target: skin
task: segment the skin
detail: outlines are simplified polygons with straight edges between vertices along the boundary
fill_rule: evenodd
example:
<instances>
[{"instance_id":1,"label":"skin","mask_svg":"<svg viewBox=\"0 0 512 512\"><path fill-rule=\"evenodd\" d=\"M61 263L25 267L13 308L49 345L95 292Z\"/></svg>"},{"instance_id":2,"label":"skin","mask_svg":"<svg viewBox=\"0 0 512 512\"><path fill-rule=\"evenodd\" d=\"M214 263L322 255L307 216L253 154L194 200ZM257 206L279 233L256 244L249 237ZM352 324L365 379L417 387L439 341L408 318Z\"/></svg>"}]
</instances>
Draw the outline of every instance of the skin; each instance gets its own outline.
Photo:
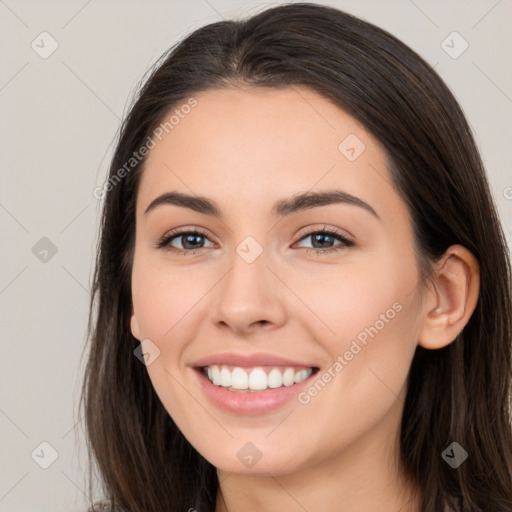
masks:
<instances>
[{"instance_id":1,"label":"skin","mask_svg":"<svg viewBox=\"0 0 512 512\"><path fill-rule=\"evenodd\" d=\"M436 267L434 286L421 284L414 250L412 225L406 206L391 184L385 153L375 139L353 118L321 96L305 88L234 88L196 93L197 105L149 152L137 197L136 240L132 279L133 305L130 329L138 340L150 339L161 353L147 368L152 384L166 409L191 444L218 469L220 485L216 511L281 511L328 510L402 512L419 510L419 495L414 495L415 487L399 470L397 442L409 368L417 345L436 350L452 342L470 318L478 298L479 272L475 258L459 244L450 247ZM323 389L306 404L293 400L275 412L250 417L221 411L204 394L190 365L199 358L222 352L252 353L267 352L301 361L314 361L322 373L350 348L352 341L397 303L402 307ZM271 214L273 202L302 192L340 189L364 200L373 207L381 219L350 203L325 205L280 218ZM143 214L153 199L171 190L213 198L224 214L220 220L176 205L164 205ZM155 247L159 239L177 227L200 228L208 234L195 254L186 256ZM321 231L324 225L353 240L355 245L321 255L308 250L316 240L303 232L308 229ZM337 148L348 134L356 134L366 149L352 162ZM235 249L249 235L264 249L260 256L249 265ZM263 454L256 464L247 468L236 454L249 441ZM186 242L178 235L171 244L181 250ZM337 247L341 243L336 239L323 247Z\"/></svg>"}]
</instances>

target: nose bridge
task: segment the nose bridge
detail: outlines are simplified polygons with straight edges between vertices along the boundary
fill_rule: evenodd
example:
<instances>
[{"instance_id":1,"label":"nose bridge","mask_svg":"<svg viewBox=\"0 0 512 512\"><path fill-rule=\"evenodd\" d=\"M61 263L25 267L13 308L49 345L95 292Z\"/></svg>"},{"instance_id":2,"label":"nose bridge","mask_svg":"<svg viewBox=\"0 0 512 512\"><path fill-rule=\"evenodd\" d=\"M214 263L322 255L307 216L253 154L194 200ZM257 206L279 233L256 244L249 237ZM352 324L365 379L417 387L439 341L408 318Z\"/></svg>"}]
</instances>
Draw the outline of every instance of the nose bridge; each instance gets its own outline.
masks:
<instances>
[{"instance_id":1,"label":"nose bridge","mask_svg":"<svg viewBox=\"0 0 512 512\"><path fill-rule=\"evenodd\" d=\"M216 295L212 315L212 320L217 323L222 322L239 331L245 330L257 323L263 323L280 324L284 318L284 309L277 280L267 266L271 266L270 252L261 245L255 238L248 236L239 243L229 258L229 271L220 284Z\"/></svg>"}]
</instances>

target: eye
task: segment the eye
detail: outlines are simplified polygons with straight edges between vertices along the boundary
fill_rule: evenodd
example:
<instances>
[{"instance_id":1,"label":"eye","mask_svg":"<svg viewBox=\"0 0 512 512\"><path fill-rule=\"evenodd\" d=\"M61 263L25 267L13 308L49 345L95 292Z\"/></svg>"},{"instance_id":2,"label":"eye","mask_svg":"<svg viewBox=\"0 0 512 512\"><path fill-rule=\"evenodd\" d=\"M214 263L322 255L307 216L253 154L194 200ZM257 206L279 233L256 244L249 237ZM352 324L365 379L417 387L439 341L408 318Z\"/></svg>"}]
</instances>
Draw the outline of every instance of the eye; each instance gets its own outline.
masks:
<instances>
[{"instance_id":1,"label":"eye","mask_svg":"<svg viewBox=\"0 0 512 512\"><path fill-rule=\"evenodd\" d=\"M332 253L354 245L354 242L334 229L326 229L325 227L321 230L311 231L301 238L298 243L304 240L311 239L312 243L312 247L306 248L306 252L308 253L313 251L316 254L321 254ZM338 245L331 246L336 240L340 242Z\"/></svg>"},{"instance_id":2,"label":"eye","mask_svg":"<svg viewBox=\"0 0 512 512\"><path fill-rule=\"evenodd\" d=\"M192 255L196 253L196 250L204 249L205 240L209 240L208 236L203 232L196 229L192 230L188 229L179 229L167 234L156 244L156 248L162 248L180 255ZM327 229L325 227L320 230L313 230L301 237L297 243L299 243L309 238L312 242L312 247L305 247L307 253L312 251L316 254L323 254L335 252L354 245L354 242L339 232L333 229ZM338 245L331 245L338 240ZM177 242L182 247L175 247Z\"/></svg>"},{"instance_id":3,"label":"eye","mask_svg":"<svg viewBox=\"0 0 512 512\"><path fill-rule=\"evenodd\" d=\"M176 230L164 236L156 245L157 248L164 248L169 251L184 255L191 255L195 253L195 250L204 248L203 246L204 242L200 239L208 239L206 234L198 230L188 230L184 229L182 230ZM174 243L178 242L183 247L176 247Z\"/></svg>"}]
</instances>

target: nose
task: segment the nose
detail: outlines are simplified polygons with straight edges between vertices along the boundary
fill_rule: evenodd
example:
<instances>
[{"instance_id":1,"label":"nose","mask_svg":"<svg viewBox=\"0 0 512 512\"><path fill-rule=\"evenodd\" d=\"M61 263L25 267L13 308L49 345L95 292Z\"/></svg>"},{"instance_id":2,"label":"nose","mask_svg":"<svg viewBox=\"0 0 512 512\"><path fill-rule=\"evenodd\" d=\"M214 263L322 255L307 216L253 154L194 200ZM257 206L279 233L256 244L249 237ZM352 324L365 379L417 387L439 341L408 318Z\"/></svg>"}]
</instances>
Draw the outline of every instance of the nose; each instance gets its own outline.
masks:
<instances>
[{"instance_id":1,"label":"nose","mask_svg":"<svg viewBox=\"0 0 512 512\"><path fill-rule=\"evenodd\" d=\"M212 297L214 306L210 309L211 320L215 325L223 329L231 329L237 336L245 336L261 330L270 330L282 326L286 318L285 297L286 289L278 278L274 269L269 268L269 263L265 250L257 259L250 263L246 261L235 252L230 262L231 266L225 277L216 288L216 292Z\"/></svg>"}]
</instances>

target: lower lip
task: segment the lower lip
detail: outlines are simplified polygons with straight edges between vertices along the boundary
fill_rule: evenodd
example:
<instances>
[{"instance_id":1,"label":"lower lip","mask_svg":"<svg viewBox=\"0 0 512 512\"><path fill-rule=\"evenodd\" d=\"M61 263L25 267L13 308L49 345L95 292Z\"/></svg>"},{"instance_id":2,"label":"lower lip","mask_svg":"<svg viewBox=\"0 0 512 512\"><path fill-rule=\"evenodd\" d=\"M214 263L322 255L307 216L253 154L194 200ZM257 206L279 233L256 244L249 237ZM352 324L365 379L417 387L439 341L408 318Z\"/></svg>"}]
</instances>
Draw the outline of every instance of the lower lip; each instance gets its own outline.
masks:
<instances>
[{"instance_id":1,"label":"lower lip","mask_svg":"<svg viewBox=\"0 0 512 512\"><path fill-rule=\"evenodd\" d=\"M316 372L313 372L309 377L302 381L291 386L284 386L259 392L249 391L230 391L227 389L213 384L202 372L202 370L196 368L195 371L198 377L201 386L208 398L217 406L225 411L237 414L250 415L260 415L274 411L280 408L297 397L301 390L310 383Z\"/></svg>"}]
</instances>

